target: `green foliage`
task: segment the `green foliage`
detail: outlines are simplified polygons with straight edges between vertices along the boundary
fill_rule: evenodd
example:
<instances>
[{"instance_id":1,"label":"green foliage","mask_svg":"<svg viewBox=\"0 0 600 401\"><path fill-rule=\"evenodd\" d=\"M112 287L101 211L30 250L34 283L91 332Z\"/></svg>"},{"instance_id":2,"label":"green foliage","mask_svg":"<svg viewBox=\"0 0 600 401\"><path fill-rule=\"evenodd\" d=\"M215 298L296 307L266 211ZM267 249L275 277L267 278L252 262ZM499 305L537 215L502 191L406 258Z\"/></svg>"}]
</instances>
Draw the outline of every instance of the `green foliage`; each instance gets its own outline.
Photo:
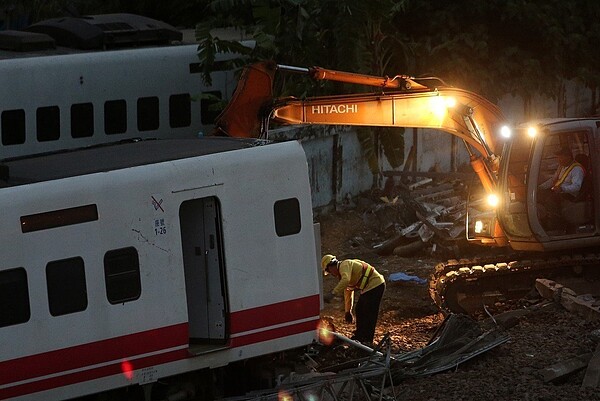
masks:
<instances>
[{"instance_id":1,"label":"green foliage","mask_svg":"<svg viewBox=\"0 0 600 401\"><path fill-rule=\"evenodd\" d=\"M475 91L493 100L509 93L524 99L526 103L535 95L560 96L565 80L578 79L590 88L597 88L600 72L597 67L600 56L594 47L600 38L600 3L593 0L582 0L566 2L562 0L492 0L484 2L476 2L468 0L456 0L442 4L435 2L412 2L394 17L396 22L410 38L416 57L416 75L431 74L440 76L448 83Z\"/></svg>"},{"instance_id":2,"label":"green foliage","mask_svg":"<svg viewBox=\"0 0 600 401\"><path fill-rule=\"evenodd\" d=\"M199 41L199 58L205 82L210 83L210 71L214 70L216 63L216 54L221 51L236 53L230 41L214 36L214 28L229 26L243 32L243 37L255 40L255 47L250 51L238 51L239 57L234 60L234 66L263 59L274 59L277 63L309 67L315 65L323 67L381 76L388 75L393 76L410 65L414 65L413 52L405 37L394 25L389 15L407 9L409 1L398 2L387 0L368 1L346 0L215 0L209 4L203 20L197 25L196 36ZM379 146L385 146L383 153L393 166L403 159L403 136L397 134L394 141L384 130L365 128L358 132L366 156L373 171L378 169ZM361 91L365 88L350 88L338 83L324 82L315 83L302 76L278 76L275 91L280 96L293 95L297 97L313 96L334 93L345 93ZM386 141L378 140L382 134Z\"/></svg>"},{"instance_id":3,"label":"green foliage","mask_svg":"<svg viewBox=\"0 0 600 401\"><path fill-rule=\"evenodd\" d=\"M218 68L238 68L255 60L273 59L279 63L308 67L316 65L327 68L381 76L403 74L418 76L439 76L449 84L475 91L494 101L507 94L521 97L527 105L535 95L545 95L560 99L567 80L576 79L593 91L590 113L596 112L600 98L600 52L596 51L600 38L600 3L596 0L490 0L486 1L458 0L448 1L392 0L174 0L167 2L154 0L0 0L0 7L8 7L29 15L31 22L64 15L74 9L83 14L114 12L132 12L163 20L177 26L196 26L196 36L200 42L198 52L204 79L210 84L210 72ZM288 76L277 79L275 91L280 96L293 95L299 97L355 92L365 89L324 82L315 83L302 76ZM383 153L393 166L399 164L402 135L388 134L378 129L365 129L360 135L365 151L376 168L379 153ZM240 55L224 66L215 60L218 52ZM220 27L235 28L235 40L221 35ZM255 43L254 48L242 47L239 38L252 39Z\"/></svg>"}]
</instances>

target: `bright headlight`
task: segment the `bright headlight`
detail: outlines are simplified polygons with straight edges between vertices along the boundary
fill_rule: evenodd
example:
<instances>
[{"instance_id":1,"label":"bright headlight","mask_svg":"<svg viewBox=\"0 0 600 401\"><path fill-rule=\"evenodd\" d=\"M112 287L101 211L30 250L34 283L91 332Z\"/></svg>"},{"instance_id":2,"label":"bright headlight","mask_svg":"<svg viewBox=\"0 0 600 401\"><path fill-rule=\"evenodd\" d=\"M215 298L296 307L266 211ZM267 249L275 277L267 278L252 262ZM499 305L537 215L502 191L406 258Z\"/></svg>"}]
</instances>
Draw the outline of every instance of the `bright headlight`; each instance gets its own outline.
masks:
<instances>
[{"instance_id":1,"label":"bright headlight","mask_svg":"<svg viewBox=\"0 0 600 401\"><path fill-rule=\"evenodd\" d=\"M477 220L475 223L474 229L475 233L480 234L481 234L483 230L484 224L481 220Z\"/></svg>"},{"instance_id":2,"label":"bright headlight","mask_svg":"<svg viewBox=\"0 0 600 401\"><path fill-rule=\"evenodd\" d=\"M506 126L502 126L500 130L500 134L505 138L510 138L512 134L510 127Z\"/></svg>"},{"instance_id":3,"label":"bright headlight","mask_svg":"<svg viewBox=\"0 0 600 401\"><path fill-rule=\"evenodd\" d=\"M499 199L497 195L495 194L489 194L487 198L487 201L488 205L494 208L499 204Z\"/></svg>"},{"instance_id":4,"label":"bright headlight","mask_svg":"<svg viewBox=\"0 0 600 401\"><path fill-rule=\"evenodd\" d=\"M534 127L529 127L527 131L527 134L531 137L535 137L537 134L537 129Z\"/></svg>"},{"instance_id":5,"label":"bright headlight","mask_svg":"<svg viewBox=\"0 0 600 401\"><path fill-rule=\"evenodd\" d=\"M448 108L452 108L456 106L456 100L452 97L448 97L436 96L431 99L430 104L431 110L436 117L442 118L446 115Z\"/></svg>"},{"instance_id":6,"label":"bright headlight","mask_svg":"<svg viewBox=\"0 0 600 401\"><path fill-rule=\"evenodd\" d=\"M456 99L452 97L448 97L445 99L445 103L448 108L452 108L456 106Z\"/></svg>"}]
</instances>

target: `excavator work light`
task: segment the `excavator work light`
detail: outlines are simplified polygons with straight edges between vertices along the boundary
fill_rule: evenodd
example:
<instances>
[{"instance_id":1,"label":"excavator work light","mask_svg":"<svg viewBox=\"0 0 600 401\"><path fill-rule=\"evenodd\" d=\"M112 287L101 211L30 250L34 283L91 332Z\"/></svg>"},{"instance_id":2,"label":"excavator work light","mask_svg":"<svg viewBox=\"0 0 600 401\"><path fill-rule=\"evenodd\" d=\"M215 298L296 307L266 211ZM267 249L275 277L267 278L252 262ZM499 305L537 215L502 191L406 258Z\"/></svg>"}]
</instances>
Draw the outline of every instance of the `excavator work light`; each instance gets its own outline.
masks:
<instances>
[{"instance_id":1,"label":"excavator work light","mask_svg":"<svg viewBox=\"0 0 600 401\"><path fill-rule=\"evenodd\" d=\"M506 126L502 126L500 130L500 134L505 138L510 138L512 134L511 128L505 125Z\"/></svg>"},{"instance_id":2,"label":"excavator work light","mask_svg":"<svg viewBox=\"0 0 600 401\"><path fill-rule=\"evenodd\" d=\"M430 103L433 114L439 118L445 117L448 108L453 108L456 104L456 100L452 97L447 97L438 96L431 98L431 103Z\"/></svg>"},{"instance_id":3,"label":"excavator work light","mask_svg":"<svg viewBox=\"0 0 600 401\"><path fill-rule=\"evenodd\" d=\"M484 227L484 223L481 220L477 220L475 223L474 229L475 233L480 234L482 233Z\"/></svg>"},{"instance_id":4,"label":"excavator work light","mask_svg":"<svg viewBox=\"0 0 600 401\"><path fill-rule=\"evenodd\" d=\"M499 199L497 195L495 194L489 194L487 198L487 204L493 208L497 207L499 203Z\"/></svg>"},{"instance_id":5,"label":"excavator work light","mask_svg":"<svg viewBox=\"0 0 600 401\"><path fill-rule=\"evenodd\" d=\"M537 128L533 127L529 127L527 130L527 134L531 137L533 138L534 137L537 135Z\"/></svg>"},{"instance_id":6,"label":"excavator work light","mask_svg":"<svg viewBox=\"0 0 600 401\"><path fill-rule=\"evenodd\" d=\"M456 106L456 99L453 97L446 97L445 101L447 109L448 108L452 108Z\"/></svg>"}]
</instances>

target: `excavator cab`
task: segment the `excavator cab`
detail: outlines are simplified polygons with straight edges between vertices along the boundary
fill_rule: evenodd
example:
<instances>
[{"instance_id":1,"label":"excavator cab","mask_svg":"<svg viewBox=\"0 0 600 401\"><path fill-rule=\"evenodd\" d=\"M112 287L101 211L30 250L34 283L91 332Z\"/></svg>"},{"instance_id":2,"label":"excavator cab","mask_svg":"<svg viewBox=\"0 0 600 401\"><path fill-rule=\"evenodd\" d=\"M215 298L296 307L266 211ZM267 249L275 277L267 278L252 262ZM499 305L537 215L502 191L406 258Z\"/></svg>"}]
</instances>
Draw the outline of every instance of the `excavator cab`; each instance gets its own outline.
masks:
<instances>
[{"instance_id":1,"label":"excavator cab","mask_svg":"<svg viewBox=\"0 0 600 401\"><path fill-rule=\"evenodd\" d=\"M498 184L500 202L498 206L497 217L513 249L542 251L580 248L599 241L596 214L595 178L593 161L597 129L596 120L567 120L563 119L531 126L524 126L517 129L506 143L502 153L499 171ZM557 153L558 149L568 149L571 157L584 170L583 181L579 190L574 194L559 194L552 203L543 196L540 185L561 173Z\"/></svg>"}]
</instances>

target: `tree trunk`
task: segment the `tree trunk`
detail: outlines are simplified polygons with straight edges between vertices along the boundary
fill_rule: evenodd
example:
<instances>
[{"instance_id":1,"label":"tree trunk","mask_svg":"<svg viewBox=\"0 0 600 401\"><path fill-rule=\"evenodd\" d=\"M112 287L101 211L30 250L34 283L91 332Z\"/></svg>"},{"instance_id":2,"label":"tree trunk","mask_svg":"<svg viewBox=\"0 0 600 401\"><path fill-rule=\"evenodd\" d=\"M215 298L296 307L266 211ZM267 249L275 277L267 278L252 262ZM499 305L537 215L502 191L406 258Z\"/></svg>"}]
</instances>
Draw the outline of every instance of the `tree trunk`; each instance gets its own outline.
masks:
<instances>
[{"instance_id":1,"label":"tree trunk","mask_svg":"<svg viewBox=\"0 0 600 401\"><path fill-rule=\"evenodd\" d=\"M559 84L557 92L557 117L566 117L567 111L566 89L564 80Z\"/></svg>"}]
</instances>

